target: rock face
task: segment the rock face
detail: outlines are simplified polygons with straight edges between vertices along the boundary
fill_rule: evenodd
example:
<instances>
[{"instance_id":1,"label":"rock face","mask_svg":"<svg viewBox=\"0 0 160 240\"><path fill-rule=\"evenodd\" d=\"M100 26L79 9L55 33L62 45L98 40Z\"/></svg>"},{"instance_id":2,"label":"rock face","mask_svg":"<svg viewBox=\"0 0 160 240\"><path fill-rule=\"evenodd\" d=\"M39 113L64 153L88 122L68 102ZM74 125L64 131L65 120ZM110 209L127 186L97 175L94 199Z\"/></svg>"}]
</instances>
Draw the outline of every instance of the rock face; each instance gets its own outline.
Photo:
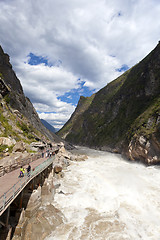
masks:
<instances>
[{"instance_id":1,"label":"rock face","mask_svg":"<svg viewBox=\"0 0 160 240\"><path fill-rule=\"evenodd\" d=\"M0 137L0 145L4 145L11 146L17 142L13 139L5 137Z\"/></svg>"},{"instance_id":2,"label":"rock face","mask_svg":"<svg viewBox=\"0 0 160 240\"><path fill-rule=\"evenodd\" d=\"M29 99L24 95L22 87L20 82L12 68L12 64L11 66L9 59L9 56L3 52L3 50L0 45L0 91L1 99L0 97L1 102L5 99L5 103L7 103L8 107L6 109L5 107L5 111L9 111L16 115L18 120L21 118L21 120L24 116L32 126L39 131L49 139L54 142L60 142L61 140L60 138L53 133L48 130L41 122L38 115ZM5 105L6 104L1 103L1 108L2 107L1 111L3 111Z\"/></svg>"},{"instance_id":3,"label":"rock face","mask_svg":"<svg viewBox=\"0 0 160 240\"><path fill-rule=\"evenodd\" d=\"M82 145L98 149L122 153L132 160L141 161L145 163L156 163L160 162L160 83L160 42L153 51L139 63L102 89L89 99L80 98L79 104L70 119L57 134L73 144ZM84 107L85 102L88 102L87 108Z\"/></svg>"},{"instance_id":4,"label":"rock face","mask_svg":"<svg viewBox=\"0 0 160 240\"><path fill-rule=\"evenodd\" d=\"M134 137L129 144L127 154L126 154L128 158L132 160L132 161L135 160L143 162L147 164L158 164L160 161L160 143L154 135L151 135L153 136L149 139L143 136Z\"/></svg>"},{"instance_id":5,"label":"rock face","mask_svg":"<svg viewBox=\"0 0 160 240\"><path fill-rule=\"evenodd\" d=\"M56 229L56 227L60 225L63 221L64 216L63 215L58 209L51 205L48 205L44 208L46 209L41 209L37 211L36 215L31 219L26 228L25 234L24 237L25 240L32 239L45 239L50 233Z\"/></svg>"},{"instance_id":6,"label":"rock face","mask_svg":"<svg viewBox=\"0 0 160 240\"><path fill-rule=\"evenodd\" d=\"M26 147L24 143L20 141L21 142L17 142L13 148L13 151L16 152L24 152L26 149Z\"/></svg>"},{"instance_id":7,"label":"rock face","mask_svg":"<svg viewBox=\"0 0 160 240\"><path fill-rule=\"evenodd\" d=\"M62 139L52 132L47 129L42 123L37 113L29 99L24 95L22 87L20 81L13 70L9 60L9 56L3 52L3 50L0 45L0 162L1 160L0 166L4 162L3 159L10 155L13 152L18 152L33 151L35 152L46 147L51 146L56 143L56 144L61 143ZM32 142L42 142L41 146L32 146ZM71 147L67 143L66 146ZM25 143L27 143L25 147Z\"/></svg>"}]
</instances>

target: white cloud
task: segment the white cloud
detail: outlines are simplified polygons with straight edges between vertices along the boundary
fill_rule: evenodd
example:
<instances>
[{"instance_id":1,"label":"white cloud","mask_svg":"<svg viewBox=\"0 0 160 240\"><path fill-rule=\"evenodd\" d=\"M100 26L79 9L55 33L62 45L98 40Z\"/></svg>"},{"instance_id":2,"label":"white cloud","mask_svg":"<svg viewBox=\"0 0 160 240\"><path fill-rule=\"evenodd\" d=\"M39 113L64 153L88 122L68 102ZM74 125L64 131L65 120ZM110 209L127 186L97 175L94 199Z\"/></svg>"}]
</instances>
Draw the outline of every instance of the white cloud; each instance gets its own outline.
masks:
<instances>
[{"instance_id":1,"label":"white cloud","mask_svg":"<svg viewBox=\"0 0 160 240\"><path fill-rule=\"evenodd\" d=\"M62 101L57 98L62 95L66 92L73 88L78 88L77 77L72 74L73 73L67 71L61 67L50 67L43 64L35 65L31 65L23 63L18 66L18 76L21 81L23 86L25 90L25 94L31 99L33 103L35 108L39 113L39 117L51 123L56 127L61 128L68 119L75 108L73 105ZM58 112L56 113L52 113L50 112ZM58 127L56 119L58 122Z\"/></svg>"},{"instance_id":2,"label":"white cloud","mask_svg":"<svg viewBox=\"0 0 160 240\"><path fill-rule=\"evenodd\" d=\"M59 128L59 130L70 117L71 115L71 109L68 109L68 112L64 111L63 113L44 113L44 112L39 114L39 117L42 119L47 120L52 126L53 124L55 128ZM73 109L72 110L73 112Z\"/></svg>"},{"instance_id":3,"label":"white cloud","mask_svg":"<svg viewBox=\"0 0 160 240\"><path fill-rule=\"evenodd\" d=\"M46 66L44 64L34 65L30 65L26 63L20 63L18 67L17 68L18 72L17 74L21 81L24 87L25 91L27 95L31 95L33 91L35 95L35 99L40 97L41 93L44 98L44 102L47 97L49 102L49 96L49 95L53 93L57 96L63 95L66 92L73 88L77 88L78 87L78 83L77 81L78 77L74 75L70 72L66 70L62 67ZM51 102L53 100L51 99L50 99ZM38 90L36 93L36 89Z\"/></svg>"},{"instance_id":4,"label":"white cloud","mask_svg":"<svg viewBox=\"0 0 160 240\"><path fill-rule=\"evenodd\" d=\"M41 114L45 119L53 123L53 126L56 122L64 123L73 111L75 107L71 104L60 101L57 97L71 90L78 87L78 78L85 82L85 86L97 90L103 87L109 82L117 77L119 73L115 70L126 64L130 67L138 62L155 47L159 39L160 19L159 20L160 4L159 0L80 0L49 0L45 1L41 0L30 0L26 1L22 0L0 0L0 43L2 47L11 57L11 62L22 84L25 94L30 98L36 109L41 112L56 112L57 114ZM28 55L31 52L38 56L47 57L50 63L55 63L61 59L62 65L59 67L49 67L42 64L34 66L27 64Z\"/></svg>"}]
</instances>

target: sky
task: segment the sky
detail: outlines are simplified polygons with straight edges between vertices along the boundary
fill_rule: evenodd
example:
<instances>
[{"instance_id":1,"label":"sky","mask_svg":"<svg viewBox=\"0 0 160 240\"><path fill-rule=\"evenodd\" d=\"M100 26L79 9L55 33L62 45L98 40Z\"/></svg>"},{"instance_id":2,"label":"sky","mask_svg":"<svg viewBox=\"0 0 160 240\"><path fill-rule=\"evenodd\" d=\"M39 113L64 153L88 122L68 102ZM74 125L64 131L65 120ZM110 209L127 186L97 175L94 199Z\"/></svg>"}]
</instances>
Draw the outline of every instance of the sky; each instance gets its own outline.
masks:
<instances>
[{"instance_id":1,"label":"sky","mask_svg":"<svg viewBox=\"0 0 160 240\"><path fill-rule=\"evenodd\" d=\"M61 128L73 113L81 95L87 97L98 91L125 71L136 64L146 56L150 51L154 49L160 39L160 0L154 0L62 0L0 0L0 44L5 52L10 55L10 61L17 76L20 80L25 94L30 100L38 113L40 118L44 119L56 128Z\"/></svg>"}]
</instances>

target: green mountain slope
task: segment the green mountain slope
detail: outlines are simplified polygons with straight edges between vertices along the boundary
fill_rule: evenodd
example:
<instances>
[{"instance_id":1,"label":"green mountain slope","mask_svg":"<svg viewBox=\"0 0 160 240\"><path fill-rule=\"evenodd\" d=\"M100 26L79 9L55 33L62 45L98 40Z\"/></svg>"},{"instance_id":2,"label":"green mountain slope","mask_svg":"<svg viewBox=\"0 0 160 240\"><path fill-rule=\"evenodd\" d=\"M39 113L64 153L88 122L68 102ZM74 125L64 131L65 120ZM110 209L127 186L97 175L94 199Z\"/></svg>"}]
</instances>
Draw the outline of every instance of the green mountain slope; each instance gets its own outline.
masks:
<instances>
[{"instance_id":1,"label":"green mountain slope","mask_svg":"<svg viewBox=\"0 0 160 240\"><path fill-rule=\"evenodd\" d=\"M158 44L154 50L145 58L139 63L102 89L96 93L93 101L90 101L90 105L85 110L79 113L75 121L72 117L64 127L64 129L68 129L68 133L65 138L68 141L72 143L96 148L124 153L129 158L133 160L139 160L148 163L155 163L160 161L160 147L159 143L160 137L160 76L160 44ZM60 134L64 133L61 129L59 133ZM76 115L77 108L73 115Z\"/></svg>"},{"instance_id":2,"label":"green mountain slope","mask_svg":"<svg viewBox=\"0 0 160 240\"><path fill-rule=\"evenodd\" d=\"M94 94L90 97L85 97L81 96L77 106L74 112L71 117L66 123L63 127L63 128L59 129L61 130L57 132L59 133L57 133L60 137L65 138L68 136L66 135L70 135L72 131L73 131L72 126L76 125L77 122L79 124L83 122L83 114L88 108L92 102L95 96L95 94ZM75 126L76 130L78 127L77 125L77 127Z\"/></svg>"}]
</instances>

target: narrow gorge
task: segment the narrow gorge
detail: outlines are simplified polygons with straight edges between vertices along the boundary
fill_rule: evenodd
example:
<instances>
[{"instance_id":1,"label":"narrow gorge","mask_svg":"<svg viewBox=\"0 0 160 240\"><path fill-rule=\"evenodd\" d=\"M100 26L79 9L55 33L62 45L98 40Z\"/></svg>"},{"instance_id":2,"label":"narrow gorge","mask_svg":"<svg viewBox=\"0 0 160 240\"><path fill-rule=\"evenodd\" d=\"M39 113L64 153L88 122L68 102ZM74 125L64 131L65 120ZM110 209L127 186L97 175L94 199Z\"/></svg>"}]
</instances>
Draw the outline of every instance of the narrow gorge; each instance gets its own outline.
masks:
<instances>
[{"instance_id":1,"label":"narrow gorge","mask_svg":"<svg viewBox=\"0 0 160 240\"><path fill-rule=\"evenodd\" d=\"M0 216L0 235L1 239L26 240L34 239L47 240L83 240L96 239L129 240L138 239L153 240L158 239L160 233L159 228L160 216L159 212L160 202L159 195L160 131L160 42L151 53L150 53L140 62L103 88L89 97L80 97L77 107L71 117L57 134L50 131L44 126L31 102L24 94L20 81L13 70L8 56L0 46L0 178L19 169L21 165L28 163L34 164L36 160L41 159L43 154L50 150L54 152L54 158L49 158L51 162L40 176L35 176L35 182L28 185L11 206L11 215L6 218L7 214ZM24 193L24 206L18 203ZM5 193L3 193L3 198L5 206Z\"/></svg>"},{"instance_id":2,"label":"narrow gorge","mask_svg":"<svg viewBox=\"0 0 160 240\"><path fill-rule=\"evenodd\" d=\"M128 70L119 77L90 97L81 97L75 111L68 121L58 133L58 135L70 143L90 147L95 149L106 150L123 154L128 159L132 161L139 161L148 164L158 164L160 161L160 42L144 59Z\"/></svg>"}]
</instances>

